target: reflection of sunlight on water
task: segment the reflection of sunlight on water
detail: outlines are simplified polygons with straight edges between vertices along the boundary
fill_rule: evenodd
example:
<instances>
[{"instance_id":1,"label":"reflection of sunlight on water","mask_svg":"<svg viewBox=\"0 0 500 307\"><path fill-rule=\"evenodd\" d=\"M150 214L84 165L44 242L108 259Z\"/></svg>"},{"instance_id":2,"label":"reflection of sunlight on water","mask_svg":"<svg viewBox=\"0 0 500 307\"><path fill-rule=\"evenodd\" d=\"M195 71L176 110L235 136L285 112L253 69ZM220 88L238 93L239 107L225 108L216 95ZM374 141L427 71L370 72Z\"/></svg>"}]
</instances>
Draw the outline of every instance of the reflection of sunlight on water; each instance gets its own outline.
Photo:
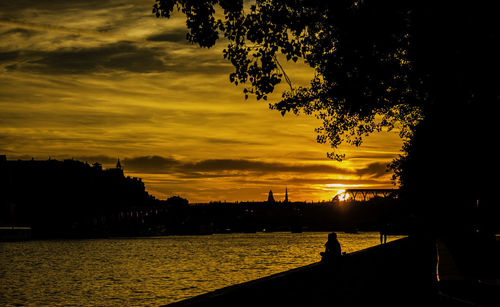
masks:
<instances>
[{"instance_id":1,"label":"reflection of sunlight on water","mask_svg":"<svg viewBox=\"0 0 500 307\"><path fill-rule=\"evenodd\" d=\"M319 252L323 251L328 232L291 234L287 233L225 234L206 236L179 236L148 238L59 241L39 241L3 243L0 258L0 305L30 304L43 305L158 305L172 302L230 285L258 278L319 261ZM379 233L372 232L355 234L338 233L338 238L344 251L349 253L379 244Z\"/></svg>"}]
</instances>

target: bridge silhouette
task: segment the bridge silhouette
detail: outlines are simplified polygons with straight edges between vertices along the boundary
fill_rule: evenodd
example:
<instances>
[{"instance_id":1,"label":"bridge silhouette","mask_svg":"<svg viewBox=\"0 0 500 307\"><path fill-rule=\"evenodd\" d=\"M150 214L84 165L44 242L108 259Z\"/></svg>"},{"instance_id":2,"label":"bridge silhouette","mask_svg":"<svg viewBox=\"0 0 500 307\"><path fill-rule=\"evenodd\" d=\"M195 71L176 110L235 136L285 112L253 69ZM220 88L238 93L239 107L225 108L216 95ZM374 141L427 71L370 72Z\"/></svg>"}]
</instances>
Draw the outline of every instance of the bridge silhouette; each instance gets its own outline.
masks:
<instances>
[{"instance_id":1,"label":"bridge silhouette","mask_svg":"<svg viewBox=\"0 0 500 307\"><path fill-rule=\"evenodd\" d=\"M397 197L399 193L399 189L347 189L342 192L338 194L334 197L334 200L349 200L353 201L360 200L365 201L372 198L377 197L381 197L385 198L392 197Z\"/></svg>"}]
</instances>

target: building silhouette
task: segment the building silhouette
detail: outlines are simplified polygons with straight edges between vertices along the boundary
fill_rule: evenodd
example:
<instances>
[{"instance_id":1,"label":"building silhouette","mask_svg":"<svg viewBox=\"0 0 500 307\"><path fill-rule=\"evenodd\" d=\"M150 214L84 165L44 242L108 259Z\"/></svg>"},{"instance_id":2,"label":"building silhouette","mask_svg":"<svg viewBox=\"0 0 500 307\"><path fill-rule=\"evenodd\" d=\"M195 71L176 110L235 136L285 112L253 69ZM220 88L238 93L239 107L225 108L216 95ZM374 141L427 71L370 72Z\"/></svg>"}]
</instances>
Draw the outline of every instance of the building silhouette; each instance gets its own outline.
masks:
<instances>
[{"instance_id":1,"label":"building silhouette","mask_svg":"<svg viewBox=\"0 0 500 307\"><path fill-rule=\"evenodd\" d=\"M274 199L272 190L270 190L269 193L267 202L270 203L275 203L275 199Z\"/></svg>"},{"instance_id":2,"label":"building silhouette","mask_svg":"<svg viewBox=\"0 0 500 307\"><path fill-rule=\"evenodd\" d=\"M285 196L284 203L288 203L289 202L287 188L286 186L285 192Z\"/></svg>"},{"instance_id":3,"label":"building silhouette","mask_svg":"<svg viewBox=\"0 0 500 307\"><path fill-rule=\"evenodd\" d=\"M140 178L124 176L120 161L116 163L116 168L104 169L100 163L90 164L72 159L60 161L52 159L46 160L7 160L6 155L0 155L0 224L11 225L27 225L31 226L35 235L42 237L52 237L64 234L70 236L80 235L85 236L92 232L101 233L112 230L122 216L133 208L142 208L155 206L154 198L146 192L144 184Z\"/></svg>"}]
</instances>

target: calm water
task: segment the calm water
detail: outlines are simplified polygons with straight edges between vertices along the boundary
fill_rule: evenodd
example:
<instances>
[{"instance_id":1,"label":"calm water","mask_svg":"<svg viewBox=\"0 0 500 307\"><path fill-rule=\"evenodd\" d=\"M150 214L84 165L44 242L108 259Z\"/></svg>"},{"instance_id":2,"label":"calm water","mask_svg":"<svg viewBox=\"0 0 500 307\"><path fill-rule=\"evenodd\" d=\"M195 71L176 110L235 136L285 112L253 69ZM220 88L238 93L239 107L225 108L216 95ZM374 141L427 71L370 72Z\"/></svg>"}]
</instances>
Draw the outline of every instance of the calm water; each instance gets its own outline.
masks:
<instances>
[{"instance_id":1,"label":"calm water","mask_svg":"<svg viewBox=\"0 0 500 307\"><path fill-rule=\"evenodd\" d=\"M319 261L319 252L324 250L327 233L259 233L255 234L219 234L208 236L176 236L145 238L127 238L57 241L59 240L0 243L0 306L23 305L158 305L176 301L230 285L254 279ZM379 233L346 234L338 233L343 252L351 252L379 244Z\"/></svg>"}]
</instances>

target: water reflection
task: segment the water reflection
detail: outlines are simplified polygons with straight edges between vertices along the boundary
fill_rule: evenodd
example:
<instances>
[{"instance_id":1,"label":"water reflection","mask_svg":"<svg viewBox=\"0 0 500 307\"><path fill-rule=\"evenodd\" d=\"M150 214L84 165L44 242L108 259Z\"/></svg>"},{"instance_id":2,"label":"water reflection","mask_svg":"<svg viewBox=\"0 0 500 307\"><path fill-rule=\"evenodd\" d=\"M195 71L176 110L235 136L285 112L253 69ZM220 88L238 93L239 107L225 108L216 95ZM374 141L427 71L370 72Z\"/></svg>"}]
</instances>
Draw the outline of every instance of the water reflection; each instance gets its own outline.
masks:
<instances>
[{"instance_id":1,"label":"water reflection","mask_svg":"<svg viewBox=\"0 0 500 307\"><path fill-rule=\"evenodd\" d=\"M328 233L258 233L254 234L219 234L208 236L192 236L88 240L12 242L0 244L0 306L24 304L46 305L161 305L227 286L316 262L320 260L319 251L323 252ZM343 252L351 252L379 244L379 233L346 234L338 233Z\"/></svg>"}]
</instances>

